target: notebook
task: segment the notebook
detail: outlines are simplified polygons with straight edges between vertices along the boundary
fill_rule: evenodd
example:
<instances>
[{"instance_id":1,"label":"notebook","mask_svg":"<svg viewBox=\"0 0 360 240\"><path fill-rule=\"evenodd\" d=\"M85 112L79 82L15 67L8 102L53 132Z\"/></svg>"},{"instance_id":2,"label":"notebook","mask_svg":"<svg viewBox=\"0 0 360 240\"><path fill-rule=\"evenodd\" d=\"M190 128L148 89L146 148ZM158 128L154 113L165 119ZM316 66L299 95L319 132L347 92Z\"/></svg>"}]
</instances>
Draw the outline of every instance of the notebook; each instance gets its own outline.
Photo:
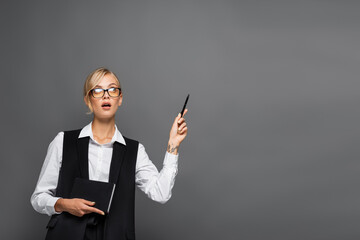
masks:
<instances>
[{"instance_id":1,"label":"notebook","mask_svg":"<svg viewBox=\"0 0 360 240\"><path fill-rule=\"evenodd\" d=\"M76 178L73 185L72 191L70 197L73 198L81 198L90 201L95 202L94 206L102 211L107 214L109 213L112 200L115 188L115 184L113 183L103 182L91 180L80 178Z\"/></svg>"}]
</instances>

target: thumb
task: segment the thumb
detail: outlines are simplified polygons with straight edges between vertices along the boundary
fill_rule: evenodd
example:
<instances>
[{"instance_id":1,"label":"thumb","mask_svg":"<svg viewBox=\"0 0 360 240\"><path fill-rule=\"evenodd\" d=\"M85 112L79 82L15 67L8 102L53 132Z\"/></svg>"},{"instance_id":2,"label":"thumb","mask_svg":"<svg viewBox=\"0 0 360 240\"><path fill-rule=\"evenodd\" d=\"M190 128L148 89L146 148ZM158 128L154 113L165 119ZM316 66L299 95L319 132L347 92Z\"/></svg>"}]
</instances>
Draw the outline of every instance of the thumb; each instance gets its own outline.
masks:
<instances>
[{"instance_id":1,"label":"thumb","mask_svg":"<svg viewBox=\"0 0 360 240\"><path fill-rule=\"evenodd\" d=\"M179 112L175 119L175 123L176 122L181 118L181 114Z\"/></svg>"}]
</instances>

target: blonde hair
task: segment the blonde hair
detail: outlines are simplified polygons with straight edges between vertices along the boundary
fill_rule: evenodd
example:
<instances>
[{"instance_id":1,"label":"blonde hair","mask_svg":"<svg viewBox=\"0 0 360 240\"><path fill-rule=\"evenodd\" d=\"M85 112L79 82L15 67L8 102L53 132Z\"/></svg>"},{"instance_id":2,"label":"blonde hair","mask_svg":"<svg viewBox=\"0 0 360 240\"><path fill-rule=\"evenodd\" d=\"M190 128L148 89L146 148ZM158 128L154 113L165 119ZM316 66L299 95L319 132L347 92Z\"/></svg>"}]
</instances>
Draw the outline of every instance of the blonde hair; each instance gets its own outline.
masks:
<instances>
[{"instance_id":1,"label":"blonde hair","mask_svg":"<svg viewBox=\"0 0 360 240\"><path fill-rule=\"evenodd\" d=\"M90 111L85 114L89 114L93 113L93 110L90 101L90 92L101 80L106 74L111 74L116 80L119 86L120 89L121 87L120 82L117 77L113 72L108 69L104 67L101 67L91 72L86 79L83 90L83 94L85 98L86 105L87 105Z\"/></svg>"}]
</instances>

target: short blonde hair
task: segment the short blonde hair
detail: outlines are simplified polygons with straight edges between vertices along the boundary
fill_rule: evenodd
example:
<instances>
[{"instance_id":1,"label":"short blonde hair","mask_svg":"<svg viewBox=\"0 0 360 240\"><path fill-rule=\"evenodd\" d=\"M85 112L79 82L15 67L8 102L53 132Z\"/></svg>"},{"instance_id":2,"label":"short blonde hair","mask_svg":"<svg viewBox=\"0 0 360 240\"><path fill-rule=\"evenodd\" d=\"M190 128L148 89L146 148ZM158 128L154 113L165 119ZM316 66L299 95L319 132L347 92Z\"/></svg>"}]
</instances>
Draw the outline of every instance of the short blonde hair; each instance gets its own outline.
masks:
<instances>
[{"instance_id":1,"label":"short blonde hair","mask_svg":"<svg viewBox=\"0 0 360 240\"><path fill-rule=\"evenodd\" d=\"M89 114L93 113L93 110L90 101L90 92L101 80L106 74L111 74L116 80L119 86L120 89L121 87L121 86L120 82L115 74L115 73L104 67L101 67L91 72L86 79L83 90L83 94L85 98L86 105L87 105L90 111L85 114Z\"/></svg>"}]
</instances>

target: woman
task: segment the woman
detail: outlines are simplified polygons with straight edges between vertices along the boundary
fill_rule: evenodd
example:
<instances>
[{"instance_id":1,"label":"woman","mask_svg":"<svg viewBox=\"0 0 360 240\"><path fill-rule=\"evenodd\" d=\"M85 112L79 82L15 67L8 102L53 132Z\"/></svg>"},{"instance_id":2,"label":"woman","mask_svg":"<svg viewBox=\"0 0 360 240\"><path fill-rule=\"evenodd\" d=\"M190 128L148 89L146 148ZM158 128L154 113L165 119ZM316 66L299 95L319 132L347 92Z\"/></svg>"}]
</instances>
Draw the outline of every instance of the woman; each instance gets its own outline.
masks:
<instances>
[{"instance_id":1,"label":"woman","mask_svg":"<svg viewBox=\"0 0 360 240\"><path fill-rule=\"evenodd\" d=\"M137 141L124 137L120 132L115 124L115 114L123 99L120 82L114 73L105 68L98 68L88 76L84 85L84 101L93 114L93 120L87 125L81 129L59 132L49 146L45 160L34 192L31 197L31 204L37 212L52 216L47 226L48 230L46 239L135 239L134 214L135 184L153 200L162 203L169 200L177 172L178 154L179 145L187 135L187 128L185 119L178 114L174 121L170 131L167 149L162 170L159 172L146 154L144 146ZM71 198L71 191L75 178L79 178L116 184L110 210L108 214L95 207L96 203L92 202L87 199Z\"/></svg>"}]
</instances>

